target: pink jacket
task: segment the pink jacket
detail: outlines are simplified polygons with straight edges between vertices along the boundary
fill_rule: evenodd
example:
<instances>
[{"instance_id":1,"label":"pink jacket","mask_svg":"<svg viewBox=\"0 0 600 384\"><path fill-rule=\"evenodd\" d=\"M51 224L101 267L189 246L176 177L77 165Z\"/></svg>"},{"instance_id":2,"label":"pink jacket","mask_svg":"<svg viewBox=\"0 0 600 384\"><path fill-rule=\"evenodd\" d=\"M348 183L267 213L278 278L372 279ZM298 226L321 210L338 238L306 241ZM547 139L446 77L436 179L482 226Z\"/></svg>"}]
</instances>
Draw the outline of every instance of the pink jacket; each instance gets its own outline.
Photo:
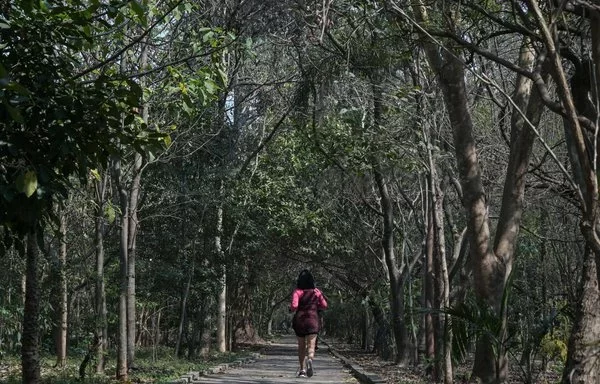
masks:
<instances>
[{"instance_id":1,"label":"pink jacket","mask_svg":"<svg viewBox=\"0 0 600 384\"><path fill-rule=\"evenodd\" d=\"M292 300L290 306L290 311L294 311L298 310L299 302L305 291L301 289L295 289L292 295ZM315 288L313 293L318 300L317 305L318 309L326 309L328 305L322 293L319 289Z\"/></svg>"}]
</instances>

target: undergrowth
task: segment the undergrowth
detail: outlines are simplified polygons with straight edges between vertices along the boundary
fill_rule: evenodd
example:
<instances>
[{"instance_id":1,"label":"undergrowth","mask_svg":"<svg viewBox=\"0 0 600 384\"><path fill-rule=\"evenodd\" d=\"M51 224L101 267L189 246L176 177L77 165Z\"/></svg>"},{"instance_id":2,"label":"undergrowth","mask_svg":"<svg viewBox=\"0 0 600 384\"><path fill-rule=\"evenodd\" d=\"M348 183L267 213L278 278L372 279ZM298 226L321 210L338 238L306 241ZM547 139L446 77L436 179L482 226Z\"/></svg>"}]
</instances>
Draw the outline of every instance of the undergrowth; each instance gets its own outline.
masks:
<instances>
[{"instance_id":1,"label":"undergrowth","mask_svg":"<svg viewBox=\"0 0 600 384\"><path fill-rule=\"evenodd\" d=\"M154 352L150 349L140 349L136 351L135 369L129 371L129 383L166 383L190 371L199 371L223 363L228 363L245 356L246 352L232 353L214 353L206 357L199 357L192 360L174 357L172 349L162 348ZM114 355L109 355L104 375L95 374L95 360L89 362L85 380L81 381L79 377L79 369L83 356L75 354L68 358L67 366L61 368L55 367L55 357L48 355L41 357L41 369L42 383L63 384L85 383L90 384L104 384L115 383L116 361ZM21 364L18 356L6 355L0 359L0 384L21 384Z\"/></svg>"}]
</instances>

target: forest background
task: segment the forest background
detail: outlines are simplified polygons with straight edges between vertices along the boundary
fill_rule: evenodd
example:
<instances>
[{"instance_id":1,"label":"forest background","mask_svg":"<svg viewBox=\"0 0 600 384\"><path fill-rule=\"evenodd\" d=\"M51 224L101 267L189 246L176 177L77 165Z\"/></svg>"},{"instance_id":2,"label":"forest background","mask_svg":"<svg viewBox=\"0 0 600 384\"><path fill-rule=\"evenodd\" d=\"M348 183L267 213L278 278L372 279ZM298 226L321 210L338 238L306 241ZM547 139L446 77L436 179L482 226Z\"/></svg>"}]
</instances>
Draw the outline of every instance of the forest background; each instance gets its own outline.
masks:
<instances>
[{"instance_id":1,"label":"forest background","mask_svg":"<svg viewBox=\"0 0 600 384\"><path fill-rule=\"evenodd\" d=\"M164 354L194 360L259 341L288 319L284 308L300 268L310 267L330 301L325 328L329 336L356 343L401 367L418 363L425 381L539 382L548 370L558 371L563 383L599 382L600 311L598 286L600 254L598 194L598 122L600 78L600 2L575 0L520 1L284 0L21 1L0 2L0 263L0 363L20 354L21 368L16 374L24 384L48 380L74 359L99 380L112 377L124 382L145 359ZM57 366L50 369L45 357L53 355ZM468 364L468 373L455 369Z\"/></svg>"}]
</instances>

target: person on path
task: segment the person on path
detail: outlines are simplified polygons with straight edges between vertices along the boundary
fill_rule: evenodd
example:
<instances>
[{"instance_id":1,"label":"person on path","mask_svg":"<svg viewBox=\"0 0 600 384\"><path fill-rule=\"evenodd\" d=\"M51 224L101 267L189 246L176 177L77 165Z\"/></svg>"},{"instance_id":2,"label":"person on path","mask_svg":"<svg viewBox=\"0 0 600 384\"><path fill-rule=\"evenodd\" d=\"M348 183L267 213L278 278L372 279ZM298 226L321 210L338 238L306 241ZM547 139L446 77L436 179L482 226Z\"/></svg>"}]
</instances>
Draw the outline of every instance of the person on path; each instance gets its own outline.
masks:
<instances>
[{"instance_id":1,"label":"person on path","mask_svg":"<svg viewBox=\"0 0 600 384\"><path fill-rule=\"evenodd\" d=\"M300 274L297 280L296 288L293 292L290 307L290 311L295 312L292 322L292 327L297 337L298 347L298 353L300 368L298 373L298 377L312 377L314 373L314 368L313 364L315 349L316 338L320 328L320 320L318 311L326 309L328 304L324 296L320 290L315 287L314 279L310 271L305 269Z\"/></svg>"}]
</instances>

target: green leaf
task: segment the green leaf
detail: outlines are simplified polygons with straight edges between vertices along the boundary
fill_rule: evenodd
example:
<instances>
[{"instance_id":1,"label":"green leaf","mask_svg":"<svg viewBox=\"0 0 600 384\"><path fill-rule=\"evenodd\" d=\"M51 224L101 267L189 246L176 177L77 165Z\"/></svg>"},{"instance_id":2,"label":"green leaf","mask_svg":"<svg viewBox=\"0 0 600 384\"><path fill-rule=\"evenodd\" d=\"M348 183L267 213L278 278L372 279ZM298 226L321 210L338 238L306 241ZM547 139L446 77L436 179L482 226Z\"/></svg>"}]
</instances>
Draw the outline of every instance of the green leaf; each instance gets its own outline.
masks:
<instances>
[{"instance_id":1,"label":"green leaf","mask_svg":"<svg viewBox=\"0 0 600 384\"><path fill-rule=\"evenodd\" d=\"M91 169L90 172L93 177L98 181L102 180L101 179L100 175L97 169Z\"/></svg>"},{"instance_id":2,"label":"green leaf","mask_svg":"<svg viewBox=\"0 0 600 384\"><path fill-rule=\"evenodd\" d=\"M218 88L218 87L213 80L209 79L206 79L204 82L204 86L207 92L212 95L215 94Z\"/></svg>"},{"instance_id":3,"label":"green leaf","mask_svg":"<svg viewBox=\"0 0 600 384\"><path fill-rule=\"evenodd\" d=\"M172 139L171 139L170 135L166 134L168 135L165 135L163 139L166 147L170 147L172 143Z\"/></svg>"},{"instance_id":4,"label":"green leaf","mask_svg":"<svg viewBox=\"0 0 600 384\"><path fill-rule=\"evenodd\" d=\"M130 1L130 6L133 12L137 15L139 20L142 25L146 26L147 24L147 20L143 6L137 1L135 0Z\"/></svg>"},{"instance_id":5,"label":"green leaf","mask_svg":"<svg viewBox=\"0 0 600 384\"><path fill-rule=\"evenodd\" d=\"M116 213L114 207L110 204L109 204L105 206L104 212L105 216L111 225L115 220L116 216Z\"/></svg>"},{"instance_id":6,"label":"green leaf","mask_svg":"<svg viewBox=\"0 0 600 384\"><path fill-rule=\"evenodd\" d=\"M34 170L29 170L18 177L16 181L16 186L18 191L24 193L28 198L32 196L38 188L37 176Z\"/></svg>"}]
</instances>

